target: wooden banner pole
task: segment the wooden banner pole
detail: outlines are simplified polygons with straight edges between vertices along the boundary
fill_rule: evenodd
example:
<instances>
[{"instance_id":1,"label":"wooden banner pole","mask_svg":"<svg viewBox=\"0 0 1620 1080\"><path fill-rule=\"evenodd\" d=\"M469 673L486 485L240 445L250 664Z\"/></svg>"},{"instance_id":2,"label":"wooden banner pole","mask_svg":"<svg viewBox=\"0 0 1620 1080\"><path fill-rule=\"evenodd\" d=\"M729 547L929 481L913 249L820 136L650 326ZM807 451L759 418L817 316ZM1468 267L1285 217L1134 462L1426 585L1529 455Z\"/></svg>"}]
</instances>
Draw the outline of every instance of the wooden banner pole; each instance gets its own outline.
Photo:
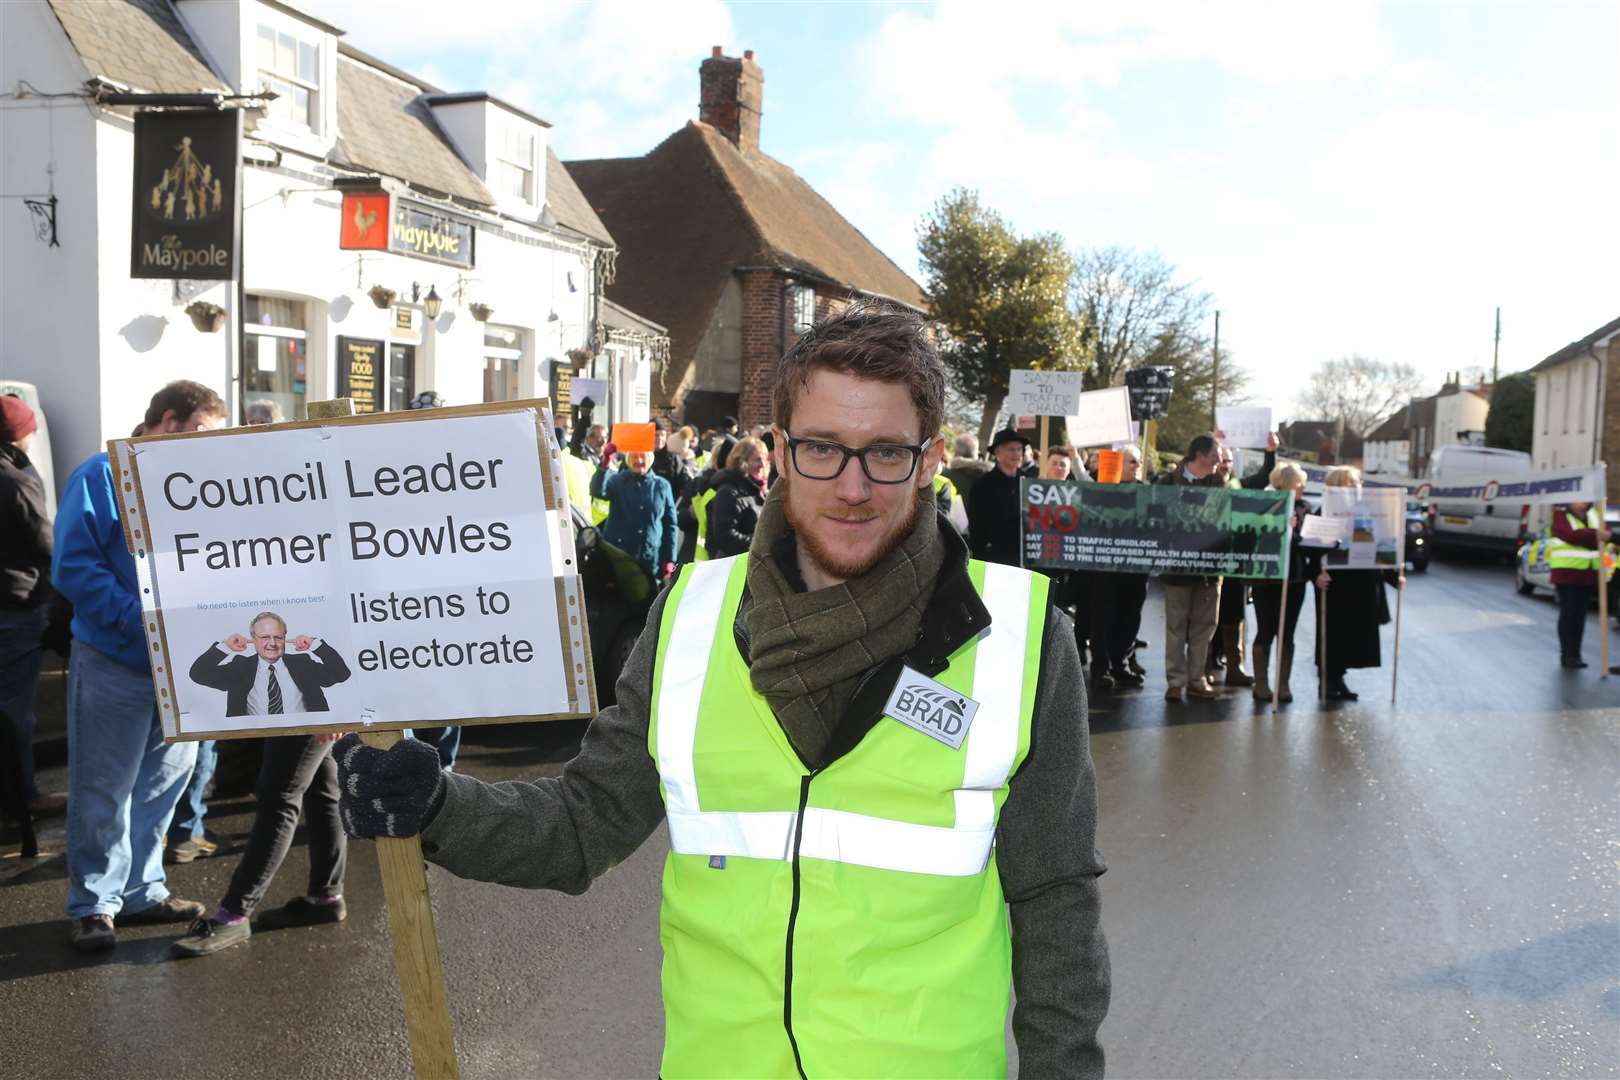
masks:
<instances>
[{"instance_id":1,"label":"wooden banner pole","mask_svg":"<svg viewBox=\"0 0 1620 1080\"><path fill-rule=\"evenodd\" d=\"M1401 578L1401 584L1398 588L1394 635L1394 648L1392 672L1391 705L1395 705L1397 697L1399 661L1401 637L1401 621L1404 598L1404 571Z\"/></svg>"},{"instance_id":2,"label":"wooden banner pole","mask_svg":"<svg viewBox=\"0 0 1620 1080\"><path fill-rule=\"evenodd\" d=\"M1328 691L1327 678L1327 619L1326 615L1328 590L1317 586L1319 626L1318 630L1319 698L1321 704L1326 704Z\"/></svg>"},{"instance_id":3,"label":"wooden banner pole","mask_svg":"<svg viewBox=\"0 0 1620 1080\"><path fill-rule=\"evenodd\" d=\"M1275 677L1272 688L1272 712L1274 716L1279 715L1282 684L1282 655L1286 630L1286 617L1290 588L1290 564L1293 535L1295 492L1289 491L1285 507L1285 526L1282 542L1282 572L1278 618L1272 646L1275 651Z\"/></svg>"},{"instance_id":4,"label":"wooden banner pole","mask_svg":"<svg viewBox=\"0 0 1620 1080\"><path fill-rule=\"evenodd\" d=\"M418 1080L455 1080L458 1074L452 1027L420 836L404 838L379 837L375 838L394 949L394 957L415 1073ZM360 736L367 745L384 751L401 739L398 731L365 731Z\"/></svg>"},{"instance_id":5,"label":"wooden banner pole","mask_svg":"<svg viewBox=\"0 0 1620 1080\"><path fill-rule=\"evenodd\" d=\"M1036 463L1038 474L1044 473L1046 465L1046 458L1048 447L1048 429L1049 419L1045 414L1038 417L1039 443L1039 455Z\"/></svg>"},{"instance_id":6,"label":"wooden banner pole","mask_svg":"<svg viewBox=\"0 0 1620 1080\"><path fill-rule=\"evenodd\" d=\"M1600 664L1599 679L1608 679L1610 672L1610 615L1608 599L1609 590L1605 562L1605 544L1600 542L1598 546L1597 573L1599 609L1600 619ZM1597 501L1599 527L1606 525L1607 498Z\"/></svg>"},{"instance_id":7,"label":"wooden banner pole","mask_svg":"<svg viewBox=\"0 0 1620 1080\"><path fill-rule=\"evenodd\" d=\"M456 1080L458 1072L450 1013L420 836L405 838L375 837L390 926L396 969L415 1074L418 1080ZM306 412L310 419L331 419L355 415L351 398L309 402ZM398 731L363 731L359 735L368 746L385 751L402 738Z\"/></svg>"}]
</instances>

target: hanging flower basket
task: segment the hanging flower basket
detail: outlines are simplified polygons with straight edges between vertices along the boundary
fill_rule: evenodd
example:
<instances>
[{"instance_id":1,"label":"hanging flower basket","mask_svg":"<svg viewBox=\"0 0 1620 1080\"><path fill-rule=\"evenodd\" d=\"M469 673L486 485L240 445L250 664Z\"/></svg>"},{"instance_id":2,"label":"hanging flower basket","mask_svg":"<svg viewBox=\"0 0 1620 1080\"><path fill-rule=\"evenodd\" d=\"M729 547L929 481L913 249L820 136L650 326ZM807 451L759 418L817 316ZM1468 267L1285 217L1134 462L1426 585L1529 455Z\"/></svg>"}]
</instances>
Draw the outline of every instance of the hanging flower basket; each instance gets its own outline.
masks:
<instances>
[{"instance_id":1,"label":"hanging flower basket","mask_svg":"<svg viewBox=\"0 0 1620 1080\"><path fill-rule=\"evenodd\" d=\"M392 306L397 296L397 292L379 284L371 288L367 293L377 308L385 310Z\"/></svg>"},{"instance_id":2,"label":"hanging flower basket","mask_svg":"<svg viewBox=\"0 0 1620 1080\"><path fill-rule=\"evenodd\" d=\"M204 301L194 301L184 309L198 331L209 333L217 332L223 328L226 318L225 309L213 303Z\"/></svg>"},{"instance_id":3,"label":"hanging flower basket","mask_svg":"<svg viewBox=\"0 0 1620 1080\"><path fill-rule=\"evenodd\" d=\"M583 348L569 349L566 354L575 366L581 366L587 363L593 359L594 354L591 350Z\"/></svg>"},{"instance_id":4,"label":"hanging flower basket","mask_svg":"<svg viewBox=\"0 0 1620 1080\"><path fill-rule=\"evenodd\" d=\"M493 308L489 305L482 303L474 302L469 304L468 308L474 319L480 322L487 322L493 313Z\"/></svg>"}]
</instances>

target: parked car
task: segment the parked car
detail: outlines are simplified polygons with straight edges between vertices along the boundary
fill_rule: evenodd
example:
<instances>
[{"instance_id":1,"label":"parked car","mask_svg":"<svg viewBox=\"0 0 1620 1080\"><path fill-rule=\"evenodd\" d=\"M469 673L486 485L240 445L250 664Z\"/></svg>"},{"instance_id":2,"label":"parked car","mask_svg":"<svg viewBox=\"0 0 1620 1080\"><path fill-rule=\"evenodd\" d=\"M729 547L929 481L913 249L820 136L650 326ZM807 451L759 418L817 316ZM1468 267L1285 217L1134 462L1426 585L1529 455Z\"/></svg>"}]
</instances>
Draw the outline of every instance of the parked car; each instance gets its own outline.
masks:
<instances>
[{"instance_id":1,"label":"parked car","mask_svg":"<svg viewBox=\"0 0 1620 1080\"><path fill-rule=\"evenodd\" d=\"M1428 567L1433 547L1433 528L1430 516L1421 502L1409 498L1405 504L1405 556L1415 573L1424 573Z\"/></svg>"},{"instance_id":2,"label":"parked car","mask_svg":"<svg viewBox=\"0 0 1620 1080\"><path fill-rule=\"evenodd\" d=\"M1515 586L1520 595L1533 595L1538 589L1552 591L1551 570L1547 560L1547 552L1552 540L1550 527L1540 535L1527 540L1518 550L1515 563ZM1608 581L1609 595L1609 610L1616 618L1620 618L1620 579L1613 575L1616 547L1611 543L1606 550L1606 561L1611 571ZM1620 508L1608 507L1605 522L1612 532L1620 533Z\"/></svg>"},{"instance_id":3,"label":"parked car","mask_svg":"<svg viewBox=\"0 0 1620 1080\"><path fill-rule=\"evenodd\" d=\"M1510 555L1514 554L1521 539L1520 528L1524 507L1518 504L1488 502L1482 499L1430 499L1435 512L1431 545L1443 548L1466 548ZM1523 478L1532 471L1531 455L1520 451L1462 445L1447 445L1436 449L1431 459L1427 481L1434 488L1474 486Z\"/></svg>"}]
</instances>

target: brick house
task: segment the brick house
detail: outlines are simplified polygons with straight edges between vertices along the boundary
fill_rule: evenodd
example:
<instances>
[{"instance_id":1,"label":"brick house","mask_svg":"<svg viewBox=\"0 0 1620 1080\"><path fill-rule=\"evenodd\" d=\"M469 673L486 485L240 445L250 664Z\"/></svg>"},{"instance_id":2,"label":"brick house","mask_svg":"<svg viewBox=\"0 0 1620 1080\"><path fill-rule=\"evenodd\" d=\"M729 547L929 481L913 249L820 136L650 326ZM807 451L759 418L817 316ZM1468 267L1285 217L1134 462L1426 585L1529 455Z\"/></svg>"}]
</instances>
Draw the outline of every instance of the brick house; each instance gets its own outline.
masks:
<instances>
[{"instance_id":1,"label":"brick house","mask_svg":"<svg viewBox=\"0 0 1620 1080\"><path fill-rule=\"evenodd\" d=\"M653 412L703 427L731 414L745 425L769 422L773 367L801 329L844 306L855 296L882 297L920 311L927 305L921 288L789 167L759 150L764 75L750 50L740 58L726 57L718 46L700 66L700 115L642 157L568 162L568 170L621 248L617 276L606 295L668 328L671 355L653 386Z\"/></svg>"}]
</instances>

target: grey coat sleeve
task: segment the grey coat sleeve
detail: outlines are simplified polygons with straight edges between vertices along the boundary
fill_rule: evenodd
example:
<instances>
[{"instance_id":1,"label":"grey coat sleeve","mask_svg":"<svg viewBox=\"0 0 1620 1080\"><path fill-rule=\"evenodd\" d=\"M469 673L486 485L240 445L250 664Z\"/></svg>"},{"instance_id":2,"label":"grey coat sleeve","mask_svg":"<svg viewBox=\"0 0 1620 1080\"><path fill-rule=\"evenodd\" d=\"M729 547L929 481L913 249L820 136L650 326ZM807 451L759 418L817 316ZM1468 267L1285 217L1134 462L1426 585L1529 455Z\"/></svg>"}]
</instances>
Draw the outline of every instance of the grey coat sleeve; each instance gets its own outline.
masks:
<instances>
[{"instance_id":1,"label":"grey coat sleeve","mask_svg":"<svg viewBox=\"0 0 1620 1080\"><path fill-rule=\"evenodd\" d=\"M616 685L617 704L604 710L590 722L578 754L565 765L561 776L528 782L510 781L492 784L459 773L445 772L447 787L443 806L421 835L425 856L460 877L530 888L548 888L576 895L585 891L593 880L633 853L665 817L657 768L647 746L653 664L666 591L655 601L643 630Z\"/></svg>"},{"instance_id":2,"label":"grey coat sleeve","mask_svg":"<svg viewBox=\"0 0 1620 1080\"><path fill-rule=\"evenodd\" d=\"M1011 783L999 822L996 859L1011 918L1016 1005L1013 1022L1021 1075L1034 1077L1101 1078L1104 1072L1104 1054L1097 1035L1110 1001L1110 961L1100 922L1099 876L1107 869L1096 846L1097 802L1095 773L1090 752L1086 689L1070 618L1054 606L1047 618L1030 751Z\"/></svg>"}]
</instances>

